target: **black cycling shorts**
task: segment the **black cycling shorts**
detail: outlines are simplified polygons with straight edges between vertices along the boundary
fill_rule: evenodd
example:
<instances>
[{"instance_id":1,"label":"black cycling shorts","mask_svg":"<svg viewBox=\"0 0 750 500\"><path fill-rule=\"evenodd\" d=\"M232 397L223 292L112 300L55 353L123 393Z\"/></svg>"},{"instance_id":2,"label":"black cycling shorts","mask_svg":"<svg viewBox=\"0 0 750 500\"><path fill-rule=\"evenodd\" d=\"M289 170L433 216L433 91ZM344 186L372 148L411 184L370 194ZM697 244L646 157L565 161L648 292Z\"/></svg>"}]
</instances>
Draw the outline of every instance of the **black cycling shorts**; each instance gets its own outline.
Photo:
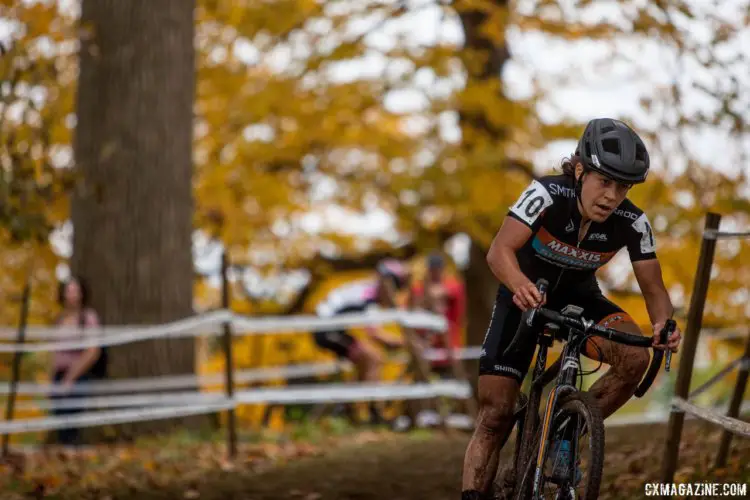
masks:
<instances>
[{"instance_id":1,"label":"black cycling shorts","mask_svg":"<svg viewBox=\"0 0 750 500\"><path fill-rule=\"evenodd\" d=\"M525 377L532 360L536 346L536 337L532 334L522 338L517 350L506 356L502 354L514 337L520 322L522 312L512 301L512 292L503 286L499 286L490 322L483 342L479 366L479 375L494 375L511 377L521 383ZM547 296L546 308L558 311L567 305L572 304L583 308L584 317L606 327L625 321L633 322L632 318L618 306L604 297L598 286L588 286L577 290L573 289L561 290L556 294Z\"/></svg>"},{"instance_id":2,"label":"black cycling shorts","mask_svg":"<svg viewBox=\"0 0 750 500\"><path fill-rule=\"evenodd\" d=\"M316 344L320 347L331 351L341 358L348 358L349 352L352 346L356 344L356 339L345 331L343 330L337 330L333 331L319 331L312 333Z\"/></svg>"}]
</instances>

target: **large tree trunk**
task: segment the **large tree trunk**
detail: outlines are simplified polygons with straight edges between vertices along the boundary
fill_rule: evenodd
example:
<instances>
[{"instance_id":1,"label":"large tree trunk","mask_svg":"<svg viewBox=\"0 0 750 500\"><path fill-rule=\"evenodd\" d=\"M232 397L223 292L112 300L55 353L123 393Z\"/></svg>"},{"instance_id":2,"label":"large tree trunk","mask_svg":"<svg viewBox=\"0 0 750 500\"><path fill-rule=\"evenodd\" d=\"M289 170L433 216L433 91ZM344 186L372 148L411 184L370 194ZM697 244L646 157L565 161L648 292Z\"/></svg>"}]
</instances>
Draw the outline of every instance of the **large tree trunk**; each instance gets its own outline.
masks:
<instances>
[{"instance_id":1,"label":"large tree trunk","mask_svg":"<svg viewBox=\"0 0 750 500\"><path fill-rule=\"evenodd\" d=\"M489 269L486 259L487 250L478 242L472 239L470 248L468 265L464 272L464 279L467 284L467 345L472 346L482 345L489 323L497 289L498 282ZM475 394L477 394L478 370L478 359L467 363L467 372Z\"/></svg>"},{"instance_id":2,"label":"large tree trunk","mask_svg":"<svg viewBox=\"0 0 750 500\"><path fill-rule=\"evenodd\" d=\"M81 20L84 35L81 43L75 152L80 180L71 204L74 229L73 269L90 283L93 304L106 324L152 324L176 320L192 314L192 141L195 74L194 29L194 0L83 0ZM147 341L110 349L109 375L115 378L194 373L196 365L193 339ZM136 433L165 428L171 423L162 421L128 427Z\"/></svg>"},{"instance_id":3,"label":"large tree trunk","mask_svg":"<svg viewBox=\"0 0 750 500\"><path fill-rule=\"evenodd\" d=\"M459 12L465 35L464 62L468 73L467 92L473 86L489 80L501 78L503 66L511 58L506 45L486 37L481 30L488 17L486 11L469 9L459 5ZM490 317L498 284L486 262L487 246L472 238L469 265L465 273L468 306L467 345L480 345L483 340ZM459 110L459 121L463 136L463 147L470 151L476 144L472 139L480 138L479 147L483 141L496 144L502 143L506 135L506 131L495 126L486 118L485 110ZM508 8L508 0L494 0L494 4L501 8ZM507 165L503 158L498 158L498 166ZM473 363L473 370L469 372L477 374L477 363Z\"/></svg>"},{"instance_id":4,"label":"large tree trunk","mask_svg":"<svg viewBox=\"0 0 750 500\"><path fill-rule=\"evenodd\" d=\"M482 344L489 322L498 284L497 280L489 269L486 259L487 248L482 247L477 241L471 241L469 263L464 273L464 281L471 285L467 287L467 345L477 346Z\"/></svg>"}]
</instances>

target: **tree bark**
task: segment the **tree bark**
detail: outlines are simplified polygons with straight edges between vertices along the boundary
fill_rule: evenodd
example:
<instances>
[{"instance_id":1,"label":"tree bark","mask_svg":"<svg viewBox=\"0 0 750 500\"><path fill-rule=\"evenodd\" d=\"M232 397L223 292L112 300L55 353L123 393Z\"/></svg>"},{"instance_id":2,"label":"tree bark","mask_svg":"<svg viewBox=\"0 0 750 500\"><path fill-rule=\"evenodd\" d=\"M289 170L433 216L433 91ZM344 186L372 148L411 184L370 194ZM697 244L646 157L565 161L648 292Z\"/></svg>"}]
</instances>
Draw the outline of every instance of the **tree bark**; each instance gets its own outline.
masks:
<instances>
[{"instance_id":1,"label":"tree bark","mask_svg":"<svg viewBox=\"0 0 750 500\"><path fill-rule=\"evenodd\" d=\"M489 20L485 10L474 10L463 7L458 9L465 36L464 54L465 64L468 74L467 87L489 80L501 78L502 69L511 56L506 45L492 40L483 35L481 28ZM489 248L472 238L469 265L465 272L465 282L471 285L467 287L467 345L478 345L482 343L490 318L498 283L486 263L486 253ZM462 130L464 141L463 147L470 150L474 145L466 138L477 137L477 131L492 144L503 141L506 135L505 130L491 124L483 112L459 110L459 124ZM498 163L506 168L519 168L528 172L527 167L518 162L510 162L500 157ZM478 362L473 362L469 368L470 380L476 381L478 370ZM495 5L508 9L508 0L494 0ZM477 56L481 57L482 65L475 64ZM498 218L498 227L502 219Z\"/></svg>"},{"instance_id":2,"label":"tree bark","mask_svg":"<svg viewBox=\"0 0 750 500\"><path fill-rule=\"evenodd\" d=\"M489 322L498 285L498 282L488 267L486 260L487 249L476 241L472 240L470 249L468 266L464 272L464 282L470 284L467 288L467 346L473 346L482 345ZM467 372L472 383L476 382L478 371L478 361L475 360L468 364Z\"/></svg>"},{"instance_id":3,"label":"tree bark","mask_svg":"<svg viewBox=\"0 0 750 500\"><path fill-rule=\"evenodd\" d=\"M105 324L152 324L176 320L192 315L192 145L195 74L194 24L195 0L83 0L81 16L82 32L77 103L77 126L74 143L78 180L71 207L74 228L72 269L90 283L92 303ZM195 350L192 338L142 342L109 349L109 376L115 378L195 373ZM127 426L134 434L164 429L176 422L161 421ZM204 419L189 418L191 424Z\"/></svg>"}]
</instances>

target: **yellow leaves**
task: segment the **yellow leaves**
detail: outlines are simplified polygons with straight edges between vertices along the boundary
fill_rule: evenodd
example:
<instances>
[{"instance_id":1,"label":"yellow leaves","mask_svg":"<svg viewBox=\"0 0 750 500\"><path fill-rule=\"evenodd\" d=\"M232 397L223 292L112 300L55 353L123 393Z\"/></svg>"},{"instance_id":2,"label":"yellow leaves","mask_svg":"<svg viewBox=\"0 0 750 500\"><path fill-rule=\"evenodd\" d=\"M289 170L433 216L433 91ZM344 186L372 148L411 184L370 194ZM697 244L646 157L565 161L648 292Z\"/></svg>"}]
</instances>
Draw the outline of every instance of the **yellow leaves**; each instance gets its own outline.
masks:
<instances>
[{"instance_id":1,"label":"yellow leaves","mask_svg":"<svg viewBox=\"0 0 750 500\"><path fill-rule=\"evenodd\" d=\"M61 42L74 36L72 20L59 14L55 2L20 2L9 11L8 17L19 24L10 32L5 54L0 61L0 79L5 82L3 97L3 118L0 122L0 142L5 146L0 161L5 172L0 190L3 224L13 229L17 239L44 238L48 230L47 223L65 219L67 208L63 201L67 172L54 168L65 163L65 148L70 142L70 132L65 125L65 118L73 109L73 86L57 77L75 64L74 59Z\"/></svg>"},{"instance_id":2,"label":"yellow leaves","mask_svg":"<svg viewBox=\"0 0 750 500\"><path fill-rule=\"evenodd\" d=\"M523 30L531 31L532 30L539 31L568 40L575 40L585 38L604 39L608 39L612 37L614 33L611 25L602 24L592 25L588 25L581 23L571 23L559 20L547 20L534 16L517 16L514 19L516 25Z\"/></svg>"},{"instance_id":3,"label":"yellow leaves","mask_svg":"<svg viewBox=\"0 0 750 500\"><path fill-rule=\"evenodd\" d=\"M498 10L506 8L499 4L501 3L490 0L458 0L455 4L455 9L458 13L477 12L482 12L486 14L490 14Z\"/></svg>"},{"instance_id":4,"label":"yellow leaves","mask_svg":"<svg viewBox=\"0 0 750 500\"><path fill-rule=\"evenodd\" d=\"M252 38L262 32L272 36L286 36L293 30L301 27L307 19L321 12L321 3L311 0L269 0L254 2L248 0L241 2L226 0L199 1L196 18L200 22L213 21L233 27L240 35Z\"/></svg>"},{"instance_id":5,"label":"yellow leaves","mask_svg":"<svg viewBox=\"0 0 750 500\"><path fill-rule=\"evenodd\" d=\"M485 38L490 41L496 46L500 46L505 43L505 35L508 23L509 14L507 10L503 8L495 8L490 13L479 29L479 33Z\"/></svg>"},{"instance_id":6,"label":"yellow leaves","mask_svg":"<svg viewBox=\"0 0 750 500\"><path fill-rule=\"evenodd\" d=\"M326 59L330 61L335 61L355 58L361 56L365 50L361 43L357 43L345 42L347 43L342 43L337 46Z\"/></svg>"}]
</instances>

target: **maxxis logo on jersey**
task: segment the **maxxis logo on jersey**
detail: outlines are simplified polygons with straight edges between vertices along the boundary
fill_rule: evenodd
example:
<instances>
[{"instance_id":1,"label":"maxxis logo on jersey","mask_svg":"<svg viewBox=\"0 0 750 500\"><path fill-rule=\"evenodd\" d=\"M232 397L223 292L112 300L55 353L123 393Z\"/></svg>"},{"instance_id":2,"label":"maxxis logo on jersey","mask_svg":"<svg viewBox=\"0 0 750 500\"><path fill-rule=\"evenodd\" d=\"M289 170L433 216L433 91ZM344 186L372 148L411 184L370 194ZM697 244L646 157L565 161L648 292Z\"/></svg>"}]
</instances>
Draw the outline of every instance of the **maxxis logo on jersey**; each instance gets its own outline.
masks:
<instances>
[{"instance_id":1,"label":"maxxis logo on jersey","mask_svg":"<svg viewBox=\"0 0 750 500\"><path fill-rule=\"evenodd\" d=\"M532 246L539 256L553 262L578 269L591 270L595 270L608 262L617 252L608 252L604 253L581 249L570 245L560 241L550 234L545 228L541 228L535 236L533 241Z\"/></svg>"}]
</instances>

